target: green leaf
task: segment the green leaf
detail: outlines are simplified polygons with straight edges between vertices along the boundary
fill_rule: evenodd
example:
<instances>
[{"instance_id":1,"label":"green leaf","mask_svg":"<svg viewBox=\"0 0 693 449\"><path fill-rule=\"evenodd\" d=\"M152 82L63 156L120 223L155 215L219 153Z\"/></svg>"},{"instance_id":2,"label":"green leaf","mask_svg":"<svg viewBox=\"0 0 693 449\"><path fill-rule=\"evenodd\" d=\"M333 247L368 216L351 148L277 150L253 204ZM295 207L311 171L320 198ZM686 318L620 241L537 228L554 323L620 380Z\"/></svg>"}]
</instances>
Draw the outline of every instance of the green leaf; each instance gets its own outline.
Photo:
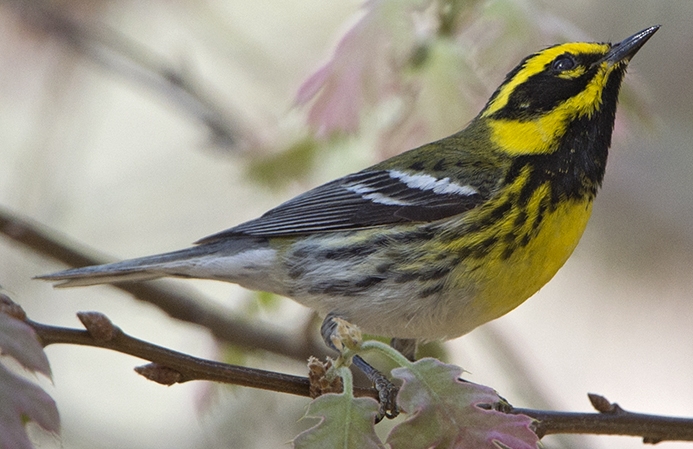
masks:
<instances>
[{"instance_id":1,"label":"green leaf","mask_svg":"<svg viewBox=\"0 0 693 449\"><path fill-rule=\"evenodd\" d=\"M344 392L340 394L331 393L320 396L311 402L305 416L311 418L317 418L321 420L317 425L299 434L294 440L293 444L296 449L352 448L367 449L383 449L382 443L375 433L374 420L379 408L378 402L371 398L355 398L353 395L351 375L345 367L342 372L349 373L342 376L344 381Z\"/></svg>"},{"instance_id":2,"label":"green leaf","mask_svg":"<svg viewBox=\"0 0 693 449\"><path fill-rule=\"evenodd\" d=\"M452 365L448 365L431 358L425 358L406 367L393 369L393 376L401 379L404 383L399 393L398 404L409 416L407 420L393 428L387 441L393 449L409 448L496 449L503 447L515 449L536 449L539 441L537 436L531 429L532 419L522 415L514 415L481 408L480 405L488 405L498 403L502 399L490 388L466 382L459 379L463 369Z\"/></svg>"}]
</instances>

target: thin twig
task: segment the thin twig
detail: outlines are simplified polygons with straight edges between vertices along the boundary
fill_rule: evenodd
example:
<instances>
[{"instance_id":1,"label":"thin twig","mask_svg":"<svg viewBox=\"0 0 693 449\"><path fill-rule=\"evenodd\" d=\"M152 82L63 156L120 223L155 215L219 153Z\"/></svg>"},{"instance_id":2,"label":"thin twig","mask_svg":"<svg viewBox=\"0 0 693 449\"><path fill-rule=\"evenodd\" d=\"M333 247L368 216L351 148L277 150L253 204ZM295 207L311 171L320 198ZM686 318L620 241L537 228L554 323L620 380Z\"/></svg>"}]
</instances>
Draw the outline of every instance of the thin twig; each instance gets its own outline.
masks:
<instances>
[{"instance_id":1,"label":"thin twig","mask_svg":"<svg viewBox=\"0 0 693 449\"><path fill-rule=\"evenodd\" d=\"M26 321L36 332L43 345L62 343L101 347L128 354L153 362L154 363L136 368L137 372L154 381L168 385L195 380L207 380L251 387L310 397L310 383L308 378L221 363L194 357L174 351L131 337L115 326L103 314L91 312L77 314L87 330L70 329ZM597 395L590 395L590 399L600 413L572 413L519 408L510 408L504 412L525 415L537 420L534 429L539 437L551 434L587 434L640 436L645 443L653 444L663 441L693 441L693 419L644 414L629 412ZM371 388L355 388L355 395L377 398L377 391Z\"/></svg>"},{"instance_id":2,"label":"thin twig","mask_svg":"<svg viewBox=\"0 0 693 449\"><path fill-rule=\"evenodd\" d=\"M271 330L270 326L255 322L250 324L242 320L216 310L209 306L210 301L190 289L163 280L154 282L126 283L113 284L117 288L128 293L139 300L153 304L175 319L203 326L209 329L215 337L234 345L248 349L259 349L303 361L310 356L322 357L327 353L325 348L312 340ZM65 237L46 227L20 217L0 206L0 234L4 234L15 242L43 256L54 259L73 267L102 264L108 261L94 251L70 241Z\"/></svg>"},{"instance_id":3,"label":"thin twig","mask_svg":"<svg viewBox=\"0 0 693 449\"><path fill-rule=\"evenodd\" d=\"M72 329L42 324L28 320L23 310L6 295L0 295L0 311L23 321L33 328L43 346L61 343L100 347L135 356L153 362L147 365L136 368L137 372L149 379L167 385L195 380L206 380L233 384L303 396L313 396L316 390L311 390L311 382L308 378L238 366L197 358L152 344L127 335L104 315L98 312L82 312L77 315L87 330ZM663 441L693 441L693 419L636 413L630 412L596 394L590 394L589 399L599 413L573 413L506 407L498 410L507 413L525 415L535 419L534 430L539 437L551 434L584 434L641 436L644 443L653 444ZM374 388L354 388L355 396L378 398L378 392ZM311 368L312 375L318 374L324 368L318 365L318 370Z\"/></svg>"},{"instance_id":4,"label":"thin twig","mask_svg":"<svg viewBox=\"0 0 693 449\"><path fill-rule=\"evenodd\" d=\"M225 383L310 397L310 385L308 377L304 377L227 364L195 357L143 341L128 335L115 325L103 314L96 312L82 312L77 315L85 326L86 330L73 329L42 324L27 319L25 322L34 329L43 347L53 344L71 344L104 348L131 355L152 362L151 364L136 368L137 372L151 380L168 385L196 380L204 380ZM369 388L355 388L355 395L377 398L378 394L376 390Z\"/></svg>"},{"instance_id":5,"label":"thin twig","mask_svg":"<svg viewBox=\"0 0 693 449\"><path fill-rule=\"evenodd\" d=\"M579 413L559 412L517 408L512 409L510 413L527 415L538 420L534 431L541 437L551 434L582 434L635 436L642 437L645 444L654 444L664 441L693 441L693 419L636 413L624 410L616 404L611 404L614 410L597 413ZM589 395L592 402L594 396L606 400L597 395Z\"/></svg>"}]
</instances>

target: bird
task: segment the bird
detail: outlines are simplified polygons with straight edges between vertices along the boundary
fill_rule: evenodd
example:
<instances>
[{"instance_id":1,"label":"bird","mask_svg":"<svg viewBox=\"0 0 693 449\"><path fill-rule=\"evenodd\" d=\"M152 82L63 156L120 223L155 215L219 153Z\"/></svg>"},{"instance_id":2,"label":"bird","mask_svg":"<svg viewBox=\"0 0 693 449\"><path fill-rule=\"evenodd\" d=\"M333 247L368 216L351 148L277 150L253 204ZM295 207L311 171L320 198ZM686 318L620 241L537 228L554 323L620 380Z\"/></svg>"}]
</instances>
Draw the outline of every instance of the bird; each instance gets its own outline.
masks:
<instances>
[{"instance_id":1,"label":"bird","mask_svg":"<svg viewBox=\"0 0 693 449\"><path fill-rule=\"evenodd\" d=\"M630 60L660 27L653 25L617 43L573 42L558 44L530 54L511 70L477 116L457 133L400 154L296 196L256 218L200 240L187 249L96 266L71 269L37 277L67 287L149 280L164 277L203 278L230 282L252 290L266 291L291 298L323 315L322 337L330 347L335 318L343 319L370 334L392 338L392 345L413 360L417 342L456 338L511 311L543 287L565 263L582 237L603 179L613 131L620 87Z\"/></svg>"}]
</instances>

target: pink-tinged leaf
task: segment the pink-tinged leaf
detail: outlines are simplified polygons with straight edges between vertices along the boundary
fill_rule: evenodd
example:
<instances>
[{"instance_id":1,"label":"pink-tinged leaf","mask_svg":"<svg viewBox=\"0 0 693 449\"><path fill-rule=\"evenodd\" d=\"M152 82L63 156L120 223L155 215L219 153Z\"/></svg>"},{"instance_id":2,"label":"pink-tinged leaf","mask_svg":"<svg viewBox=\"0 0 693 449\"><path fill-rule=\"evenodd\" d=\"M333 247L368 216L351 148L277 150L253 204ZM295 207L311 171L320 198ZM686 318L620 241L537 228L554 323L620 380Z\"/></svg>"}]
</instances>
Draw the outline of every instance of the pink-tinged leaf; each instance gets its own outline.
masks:
<instances>
[{"instance_id":1,"label":"pink-tinged leaf","mask_svg":"<svg viewBox=\"0 0 693 449\"><path fill-rule=\"evenodd\" d=\"M383 445L375 433L374 420L379 407L378 403L372 398L355 398L351 395L330 393L320 396L311 403L306 413L306 417L322 419L317 425L299 434L294 440L293 444L296 449L349 448L370 449L382 449Z\"/></svg>"},{"instance_id":2,"label":"pink-tinged leaf","mask_svg":"<svg viewBox=\"0 0 693 449\"><path fill-rule=\"evenodd\" d=\"M60 427L59 415L55 402L46 392L36 385L29 381L16 375L0 364L0 449L32 449L33 445L27 436L24 424L27 420L33 421L46 430L57 433Z\"/></svg>"},{"instance_id":3,"label":"pink-tinged leaf","mask_svg":"<svg viewBox=\"0 0 693 449\"><path fill-rule=\"evenodd\" d=\"M299 89L296 100L299 105L314 101L308 116L309 124L320 134L329 134L333 132L353 132L357 130L364 108L375 103L400 89L398 76L394 74L406 66L405 61L409 58L416 43L416 31L412 11L425 8L432 0L372 0L366 3L367 12L345 35L338 44L332 59L307 79Z\"/></svg>"},{"instance_id":4,"label":"pink-tinged leaf","mask_svg":"<svg viewBox=\"0 0 693 449\"><path fill-rule=\"evenodd\" d=\"M331 74L332 64L328 62L328 63L320 68L307 79L299 88L296 98L296 104L304 104L308 102L320 92L327 80Z\"/></svg>"},{"instance_id":5,"label":"pink-tinged leaf","mask_svg":"<svg viewBox=\"0 0 693 449\"><path fill-rule=\"evenodd\" d=\"M0 354L8 355L14 358L27 369L40 372L50 377L51 373L49 363L42 346L39 342L33 329L24 322L20 320L2 313L0 313Z\"/></svg>"},{"instance_id":6,"label":"pink-tinged leaf","mask_svg":"<svg viewBox=\"0 0 693 449\"><path fill-rule=\"evenodd\" d=\"M409 368L397 368L393 370L393 376L402 379L404 383L399 393L398 404L410 416L407 420L393 428L387 441L393 449L407 448L496 449L503 447L515 449L536 449L539 441L537 436L531 429L532 419L526 416L507 414L493 410L483 409L478 406L484 404L490 405L500 401L499 396L490 388L459 380L463 370L456 366L444 364L434 359L426 358L415 363Z\"/></svg>"}]
</instances>

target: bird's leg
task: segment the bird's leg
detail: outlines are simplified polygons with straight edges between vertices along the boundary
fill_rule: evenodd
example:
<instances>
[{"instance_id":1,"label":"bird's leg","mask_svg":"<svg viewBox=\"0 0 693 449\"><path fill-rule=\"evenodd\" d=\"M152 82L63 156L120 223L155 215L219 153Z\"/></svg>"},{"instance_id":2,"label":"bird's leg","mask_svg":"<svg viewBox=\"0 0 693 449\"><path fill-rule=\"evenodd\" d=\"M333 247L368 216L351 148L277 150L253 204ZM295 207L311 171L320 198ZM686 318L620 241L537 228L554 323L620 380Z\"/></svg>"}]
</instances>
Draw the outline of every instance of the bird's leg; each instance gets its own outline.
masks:
<instances>
[{"instance_id":1,"label":"bird's leg","mask_svg":"<svg viewBox=\"0 0 693 449\"><path fill-rule=\"evenodd\" d=\"M353 364L362 371L373 384L379 394L380 409L379 413L379 417L395 418L399 413L396 401L396 397L399 389L383 374L368 363L358 355L353 356ZM321 336L328 347L341 352L337 347L334 340L338 324L335 318L342 318L335 314L331 313L326 316L321 326Z\"/></svg>"},{"instance_id":2,"label":"bird's leg","mask_svg":"<svg viewBox=\"0 0 693 449\"><path fill-rule=\"evenodd\" d=\"M409 339L391 338L390 346L399 352L412 362L416 361L416 354L418 342L416 339Z\"/></svg>"},{"instance_id":3,"label":"bird's leg","mask_svg":"<svg viewBox=\"0 0 693 449\"><path fill-rule=\"evenodd\" d=\"M359 368L373 384L376 390L378 391L380 407L377 420L379 421L383 416L389 419L393 419L399 415L399 409L397 405L396 400L399 388L392 383L387 377L364 360L364 359L357 355L353 359L353 364Z\"/></svg>"}]
</instances>

